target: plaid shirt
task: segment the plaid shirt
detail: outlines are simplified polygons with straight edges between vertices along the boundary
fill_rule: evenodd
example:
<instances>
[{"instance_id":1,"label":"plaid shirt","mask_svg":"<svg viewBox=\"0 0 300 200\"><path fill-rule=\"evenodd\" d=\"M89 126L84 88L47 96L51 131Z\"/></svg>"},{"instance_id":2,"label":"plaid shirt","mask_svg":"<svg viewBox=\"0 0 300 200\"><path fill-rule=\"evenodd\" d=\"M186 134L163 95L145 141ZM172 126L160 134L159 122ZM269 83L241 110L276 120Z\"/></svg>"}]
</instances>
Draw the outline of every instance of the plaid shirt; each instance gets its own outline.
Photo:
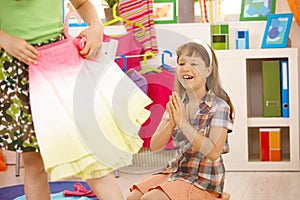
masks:
<instances>
[{"instance_id":1,"label":"plaid shirt","mask_svg":"<svg viewBox=\"0 0 300 200\"><path fill-rule=\"evenodd\" d=\"M177 147L177 153L175 158L170 161L167 168L163 173L173 173L168 181L179 180L177 179L183 180L205 190L214 191L222 195L224 185L225 169L223 162L222 156L213 162L207 158L200 152L192 146L191 142L187 140L179 128L175 128L172 138L175 147ZM226 102L209 91L203 98L194 117L191 121L191 124L198 132L206 137L209 137L209 131L211 127L223 127L227 129L231 132L233 124L232 120L230 118L230 107ZM228 140L226 140L223 151L223 153L228 153L229 149Z\"/></svg>"}]
</instances>

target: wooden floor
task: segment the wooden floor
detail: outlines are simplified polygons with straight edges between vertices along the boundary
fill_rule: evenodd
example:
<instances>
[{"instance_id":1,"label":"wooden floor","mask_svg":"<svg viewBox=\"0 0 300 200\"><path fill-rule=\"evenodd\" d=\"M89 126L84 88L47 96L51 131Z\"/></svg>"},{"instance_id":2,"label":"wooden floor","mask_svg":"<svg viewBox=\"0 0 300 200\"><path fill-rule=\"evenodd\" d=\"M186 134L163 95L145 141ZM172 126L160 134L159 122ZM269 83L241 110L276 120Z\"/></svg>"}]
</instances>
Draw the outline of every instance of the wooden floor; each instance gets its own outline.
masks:
<instances>
[{"instance_id":1,"label":"wooden floor","mask_svg":"<svg viewBox=\"0 0 300 200\"><path fill-rule=\"evenodd\" d=\"M231 200L300 200L300 172L227 172L227 175L225 183L225 191L231 194ZM128 189L131 184L145 177L154 172L157 169L149 168L132 168L125 168L119 171L119 178L117 179L123 191L125 197L128 195ZM15 165L9 165L8 170L4 172L0 172L0 187L4 187L23 183L23 167L20 171L20 176L18 177L15 176ZM77 179L67 179L70 180L79 180Z\"/></svg>"}]
</instances>

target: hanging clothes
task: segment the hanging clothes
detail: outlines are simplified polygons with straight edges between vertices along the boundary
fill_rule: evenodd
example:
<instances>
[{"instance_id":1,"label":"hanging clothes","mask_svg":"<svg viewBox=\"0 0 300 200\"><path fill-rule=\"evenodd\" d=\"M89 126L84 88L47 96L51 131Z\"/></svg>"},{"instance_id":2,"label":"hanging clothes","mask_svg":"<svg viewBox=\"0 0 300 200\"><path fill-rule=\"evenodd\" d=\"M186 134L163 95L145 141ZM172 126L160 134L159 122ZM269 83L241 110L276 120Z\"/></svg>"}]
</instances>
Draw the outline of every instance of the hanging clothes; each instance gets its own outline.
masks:
<instances>
[{"instance_id":1,"label":"hanging clothes","mask_svg":"<svg viewBox=\"0 0 300 200\"><path fill-rule=\"evenodd\" d=\"M131 21L140 23L141 24L145 27L145 33L142 35L137 35L135 36L137 40L141 43L142 43L143 47L142 53L149 51L156 53L158 52L157 40L156 37L154 25L153 8L153 0L119 0L119 12L120 16ZM126 29L128 30L133 29L131 25L125 22ZM138 28L136 27L134 28L135 32L139 32L142 31Z\"/></svg>"},{"instance_id":2,"label":"hanging clothes","mask_svg":"<svg viewBox=\"0 0 300 200\"><path fill-rule=\"evenodd\" d=\"M35 128L46 170L54 181L74 176L80 177L84 180L92 178L104 176L116 169L132 164L132 155L138 152L143 142L138 133L142 123L146 121L150 114L145 107L151 104L151 99L133 83L112 59L102 53L97 60L84 59L79 53L79 45L77 40L69 37L65 40L50 44L39 48L40 55L37 64L31 64L29 68L30 101Z\"/></svg>"},{"instance_id":3,"label":"hanging clothes","mask_svg":"<svg viewBox=\"0 0 300 200\"><path fill-rule=\"evenodd\" d=\"M223 0L199 0L200 10L200 22L206 22L204 23L213 22L219 22L223 20L223 15L221 11Z\"/></svg>"},{"instance_id":4,"label":"hanging clothes","mask_svg":"<svg viewBox=\"0 0 300 200\"><path fill-rule=\"evenodd\" d=\"M126 60L126 72L130 69L136 69L137 71L141 70L140 62L140 58L136 55L140 55L142 52L143 45L135 39L133 28L126 33L126 34L119 36L111 36L104 34L103 37L103 41L105 42L109 42L111 38L118 41L118 46L116 54L117 56L121 54L128 56L129 56L133 55L137 57L127 57ZM116 62L123 70L124 67L124 62L123 58L119 58Z\"/></svg>"},{"instance_id":5,"label":"hanging clothes","mask_svg":"<svg viewBox=\"0 0 300 200\"><path fill-rule=\"evenodd\" d=\"M146 78L144 76L134 69L131 69L127 71L126 74L145 94L149 93L148 92L148 86Z\"/></svg>"},{"instance_id":6,"label":"hanging clothes","mask_svg":"<svg viewBox=\"0 0 300 200\"><path fill-rule=\"evenodd\" d=\"M148 96L154 102L145 108L151 111L150 117L142 126L139 132L140 137L144 140L143 147L150 148L150 142L151 138L159 124L164 113L166 109L166 105L173 90L175 77L175 74L164 70L159 73L148 73L143 75L146 79L148 83ZM165 149L173 149L174 147L170 139Z\"/></svg>"}]
</instances>

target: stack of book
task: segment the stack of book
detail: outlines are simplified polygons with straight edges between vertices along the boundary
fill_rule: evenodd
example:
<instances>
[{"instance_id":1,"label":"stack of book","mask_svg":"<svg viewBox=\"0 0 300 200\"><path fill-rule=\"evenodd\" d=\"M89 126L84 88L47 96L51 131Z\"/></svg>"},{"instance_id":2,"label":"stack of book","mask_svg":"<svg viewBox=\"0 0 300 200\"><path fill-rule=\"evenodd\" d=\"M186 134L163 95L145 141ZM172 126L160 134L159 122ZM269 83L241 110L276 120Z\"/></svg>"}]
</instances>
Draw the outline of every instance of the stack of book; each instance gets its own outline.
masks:
<instances>
[{"instance_id":1,"label":"stack of book","mask_svg":"<svg viewBox=\"0 0 300 200\"><path fill-rule=\"evenodd\" d=\"M263 161L281 161L281 135L280 128L261 128L259 129L260 139L260 160Z\"/></svg>"}]
</instances>

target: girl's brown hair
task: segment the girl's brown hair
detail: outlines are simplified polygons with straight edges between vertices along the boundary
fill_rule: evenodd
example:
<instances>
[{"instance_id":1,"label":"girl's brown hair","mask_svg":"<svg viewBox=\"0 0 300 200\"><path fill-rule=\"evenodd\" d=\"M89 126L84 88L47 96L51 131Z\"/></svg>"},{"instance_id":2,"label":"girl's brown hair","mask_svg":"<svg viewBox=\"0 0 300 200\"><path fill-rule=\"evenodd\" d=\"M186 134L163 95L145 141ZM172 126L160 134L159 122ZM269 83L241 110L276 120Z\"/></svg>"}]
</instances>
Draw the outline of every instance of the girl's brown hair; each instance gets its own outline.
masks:
<instances>
[{"instance_id":1,"label":"girl's brown hair","mask_svg":"<svg viewBox=\"0 0 300 200\"><path fill-rule=\"evenodd\" d=\"M215 54L213 50L208 46L211 51L212 55L212 61L210 61L210 57L207 51L201 44L194 42L189 42L179 47L176 52L177 54L177 63L179 58L179 57L183 55L185 56L194 57L201 57L201 59L205 62L206 66L206 67L210 67L212 68L212 72L206 80L206 86L207 90L210 90L219 97L226 101L230 107L230 116L233 121L234 119L234 107L229 96L228 95L222 87L220 81L219 77L218 62ZM175 89L181 97L182 97L185 92L185 89L177 79L177 77L176 76L175 85ZM212 63L211 65L209 64Z\"/></svg>"}]
</instances>

